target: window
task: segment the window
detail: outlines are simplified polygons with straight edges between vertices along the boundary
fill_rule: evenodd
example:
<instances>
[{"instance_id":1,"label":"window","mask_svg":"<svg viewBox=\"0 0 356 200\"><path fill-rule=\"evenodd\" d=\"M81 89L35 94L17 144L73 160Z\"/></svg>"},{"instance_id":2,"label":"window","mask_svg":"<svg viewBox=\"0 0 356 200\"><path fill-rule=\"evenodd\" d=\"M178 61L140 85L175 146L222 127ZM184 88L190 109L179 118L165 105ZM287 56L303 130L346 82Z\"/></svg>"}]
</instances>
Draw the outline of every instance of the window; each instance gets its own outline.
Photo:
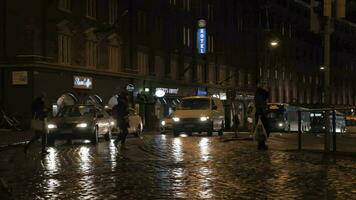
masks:
<instances>
[{"instance_id":1,"label":"window","mask_svg":"<svg viewBox=\"0 0 356 200\"><path fill-rule=\"evenodd\" d=\"M242 32L243 30L243 28L244 22L242 18L238 18L237 21L237 30L238 32Z\"/></svg>"},{"instance_id":2,"label":"window","mask_svg":"<svg viewBox=\"0 0 356 200\"><path fill-rule=\"evenodd\" d=\"M172 56L171 59L170 63L171 71L170 73L172 78L175 80L179 78L178 73L179 75L178 66L178 61L177 56Z\"/></svg>"},{"instance_id":3,"label":"window","mask_svg":"<svg viewBox=\"0 0 356 200\"><path fill-rule=\"evenodd\" d=\"M209 70L208 68L209 74L209 83L213 84L216 83L216 68L214 63L210 63L209 66Z\"/></svg>"},{"instance_id":4,"label":"window","mask_svg":"<svg viewBox=\"0 0 356 200\"><path fill-rule=\"evenodd\" d=\"M208 4L208 19L211 20L213 19L213 6L210 4Z\"/></svg>"},{"instance_id":5,"label":"window","mask_svg":"<svg viewBox=\"0 0 356 200\"><path fill-rule=\"evenodd\" d=\"M190 30L191 29L187 27L183 27L183 44L186 46L190 47L191 45Z\"/></svg>"},{"instance_id":6,"label":"window","mask_svg":"<svg viewBox=\"0 0 356 200\"><path fill-rule=\"evenodd\" d=\"M71 0L59 0L58 4L58 8L61 10L66 11L71 11Z\"/></svg>"},{"instance_id":7,"label":"window","mask_svg":"<svg viewBox=\"0 0 356 200\"><path fill-rule=\"evenodd\" d=\"M62 64L69 65L71 61L71 37L68 35L67 35L62 34L58 35L58 63Z\"/></svg>"},{"instance_id":8,"label":"window","mask_svg":"<svg viewBox=\"0 0 356 200\"><path fill-rule=\"evenodd\" d=\"M187 11L190 11L191 7L190 4L190 0L183 0L183 9Z\"/></svg>"},{"instance_id":9,"label":"window","mask_svg":"<svg viewBox=\"0 0 356 200\"><path fill-rule=\"evenodd\" d=\"M110 46L108 47L108 51L109 63L108 61L110 71L122 71L120 70L121 64L121 51L119 47L115 46Z\"/></svg>"},{"instance_id":10,"label":"window","mask_svg":"<svg viewBox=\"0 0 356 200\"><path fill-rule=\"evenodd\" d=\"M117 12L118 6L118 1L116 0L109 0L109 23L111 24L115 24L117 22L118 16L118 10Z\"/></svg>"},{"instance_id":11,"label":"window","mask_svg":"<svg viewBox=\"0 0 356 200\"><path fill-rule=\"evenodd\" d=\"M196 78L197 82L202 83L203 81L203 65L199 63L197 65L197 74Z\"/></svg>"},{"instance_id":12,"label":"window","mask_svg":"<svg viewBox=\"0 0 356 200\"><path fill-rule=\"evenodd\" d=\"M156 75L157 76L163 76L164 64L164 58L163 60L162 56L155 56L154 58L155 66L152 73Z\"/></svg>"},{"instance_id":13,"label":"window","mask_svg":"<svg viewBox=\"0 0 356 200\"><path fill-rule=\"evenodd\" d=\"M86 65L89 67L95 67L97 62L97 43L95 41L91 40L87 40L86 45Z\"/></svg>"},{"instance_id":14,"label":"window","mask_svg":"<svg viewBox=\"0 0 356 200\"><path fill-rule=\"evenodd\" d=\"M282 74L282 79L285 80L285 71L283 71Z\"/></svg>"},{"instance_id":15,"label":"window","mask_svg":"<svg viewBox=\"0 0 356 200\"><path fill-rule=\"evenodd\" d=\"M239 79L238 77L239 84L237 84L241 87L245 86L244 72L240 71L239 72Z\"/></svg>"},{"instance_id":16,"label":"window","mask_svg":"<svg viewBox=\"0 0 356 200\"><path fill-rule=\"evenodd\" d=\"M248 73L247 78L247 82L249 83L247 83L249 88L251 85L252 87L252 74Z\"/></svg>"},{"instance_id":17,"label":"window","mask_svg":"<svg viewBox=\"0 0 356 200\"><path fill-rule=\"evenodd\" d=\"M138 60L138 69L141 75L147 75L148 73L148 55L146 53L139 51L138 54L137 58Z\"/></svg>"},{"instance_id":18,"label":"window","mask_svg":"<svg viewBox=\"0 0 356 200\"><path fill-rule=\"evenodd\" d=\"M176 5L176 0L169 0L170 5Z\"/></svg>"},{"instance_id":19,"label":"window","mask_svg":"<svg viewBox=\"0 0 356 200\"><path fill-rule=\"evenodd\" d=\"M86 6L87 12L87 16L92 18L96 18L96 0L87 0L87 4Z\"/></svg>"},{"instance_id":20,"label":"window","mask_svg":"<svg viewBox=\"0 0 356 200\"><path fill-rule=\"evenodd\" d=\"M207 44L208 48L208 52L209 52L213 53L214 51L214 37L212 36L208 36L208 46Z\"/></svg>"},{"instance_id":21,"label":"window","mask_svg":"<svg viewBox=\"0 0 356 200\"><path fill-rule=\"evenodd\" d=\"M275 78L277 81L278 77L278 72L279 71L275 70Z\"/></svg>"},{"instance_id":22,"label":"window","mask_svg":"<svg viewBox=\"0 0 356 200\"><path fill-rule=\"evenodd\" d=\"M146 30L146 14L144 12L138 11L137 14L137 28L138 32L145 32Z\"/></svg>"}]
</instances>

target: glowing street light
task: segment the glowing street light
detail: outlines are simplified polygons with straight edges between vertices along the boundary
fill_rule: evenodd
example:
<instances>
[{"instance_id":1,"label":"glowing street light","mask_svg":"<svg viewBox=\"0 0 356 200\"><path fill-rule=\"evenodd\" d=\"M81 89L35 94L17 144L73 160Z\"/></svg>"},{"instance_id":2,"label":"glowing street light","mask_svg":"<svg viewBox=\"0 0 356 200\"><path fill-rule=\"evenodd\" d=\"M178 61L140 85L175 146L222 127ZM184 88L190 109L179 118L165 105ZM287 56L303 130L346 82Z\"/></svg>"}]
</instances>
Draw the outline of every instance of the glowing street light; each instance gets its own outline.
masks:
<instances>
[{"instance_id":1,"label":"glowing street light","mask_svg":"<svg viewBox=\"0 0 356 200\"><path fill-rule=\"evenodd\" d=\"M274 40L270 42L270 45L273 47L279 46L277 45L279 44L278 41Z\"/></svg>"}]
</instances>

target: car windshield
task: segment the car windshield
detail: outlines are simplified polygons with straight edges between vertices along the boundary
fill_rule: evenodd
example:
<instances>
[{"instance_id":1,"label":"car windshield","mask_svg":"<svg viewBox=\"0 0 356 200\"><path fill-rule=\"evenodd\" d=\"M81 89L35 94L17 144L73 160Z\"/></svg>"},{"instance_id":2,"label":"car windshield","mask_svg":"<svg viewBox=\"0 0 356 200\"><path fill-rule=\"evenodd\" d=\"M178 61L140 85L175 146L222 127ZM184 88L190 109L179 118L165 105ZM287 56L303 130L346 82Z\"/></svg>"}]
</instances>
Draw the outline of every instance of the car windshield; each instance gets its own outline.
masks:
<instances>
[{"instance_id":1,"label":"car windshield","mask_svg":"<svg viewBox=\"0 0 356 200\"><path fill-rule=\"evenodd\" d=\"M58 117L93 117L95 114L95 107L91 106L67 106L60 110L60 111L57 116Z\"/></svg>"},{"instance_id":2,"label":"car windshield","mask_svg":"<svg viewBox=\"0 0 356 200\"><path fill-rule=\"evenodd\" d=\"M210 105L210 103L209 99L202 98L200 99L196 98L198 99L183 99L178 109L185 110L200 110L209 109Z\"/></svg>"}]
</instances>

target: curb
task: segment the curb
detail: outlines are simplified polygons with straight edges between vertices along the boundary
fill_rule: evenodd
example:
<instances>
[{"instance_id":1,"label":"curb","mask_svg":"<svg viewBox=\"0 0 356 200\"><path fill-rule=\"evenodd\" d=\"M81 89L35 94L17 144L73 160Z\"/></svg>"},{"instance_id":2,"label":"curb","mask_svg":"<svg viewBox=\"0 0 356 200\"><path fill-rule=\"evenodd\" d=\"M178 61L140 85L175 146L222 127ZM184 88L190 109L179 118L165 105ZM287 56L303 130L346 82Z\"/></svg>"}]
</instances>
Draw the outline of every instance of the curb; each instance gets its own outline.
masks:
<instances>
[{"instance_id":1,"label":"curb","mask_svg":"<svg viewBox=\"0 0 356 200\"><path fill-rule=\"evenodd\" d=\"M5 151L10 149L13 148L24 145L29 141L21 141L23 142L18 142L11 144L4 145L0 145L0 151Z\"/></svg>"}]
</instances>

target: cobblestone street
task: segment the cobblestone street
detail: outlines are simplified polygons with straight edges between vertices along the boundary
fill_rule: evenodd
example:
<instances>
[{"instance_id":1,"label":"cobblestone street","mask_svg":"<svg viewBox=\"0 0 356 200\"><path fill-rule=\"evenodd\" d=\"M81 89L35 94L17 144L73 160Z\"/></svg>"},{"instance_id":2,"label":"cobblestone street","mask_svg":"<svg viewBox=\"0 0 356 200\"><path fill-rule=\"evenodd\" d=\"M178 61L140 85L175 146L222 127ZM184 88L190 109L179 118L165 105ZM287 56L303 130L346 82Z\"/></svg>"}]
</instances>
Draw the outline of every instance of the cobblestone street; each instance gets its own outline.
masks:
<instances>
[{"instance_id":1,"label":"cobblestone street","mask_svg":"<svg viewBox=\"0 0 356 200\"><path fill-rule=\"evenodd\" d=\"M198 136L174 138L170 135L151 134L141 138L128 138L128 150L120 151L110 142L102 142L97 145L78 143L70 144L59 144L48 149L50 153L41 159L39 145L31 147L29 154L25 155L21 146L5 150L0 152L0 177L6 181L11 189L15 199L204 199L208 198L213 199L355 199L356 193L356 158L351 156L329 155L318 153L291 151L282 151L274 148L279 141L269 140L269 151L257 151L255 143L251 140L246 139L234 140L224 140L217 136L212 137Z\"/></svg>"}]
</instances>

